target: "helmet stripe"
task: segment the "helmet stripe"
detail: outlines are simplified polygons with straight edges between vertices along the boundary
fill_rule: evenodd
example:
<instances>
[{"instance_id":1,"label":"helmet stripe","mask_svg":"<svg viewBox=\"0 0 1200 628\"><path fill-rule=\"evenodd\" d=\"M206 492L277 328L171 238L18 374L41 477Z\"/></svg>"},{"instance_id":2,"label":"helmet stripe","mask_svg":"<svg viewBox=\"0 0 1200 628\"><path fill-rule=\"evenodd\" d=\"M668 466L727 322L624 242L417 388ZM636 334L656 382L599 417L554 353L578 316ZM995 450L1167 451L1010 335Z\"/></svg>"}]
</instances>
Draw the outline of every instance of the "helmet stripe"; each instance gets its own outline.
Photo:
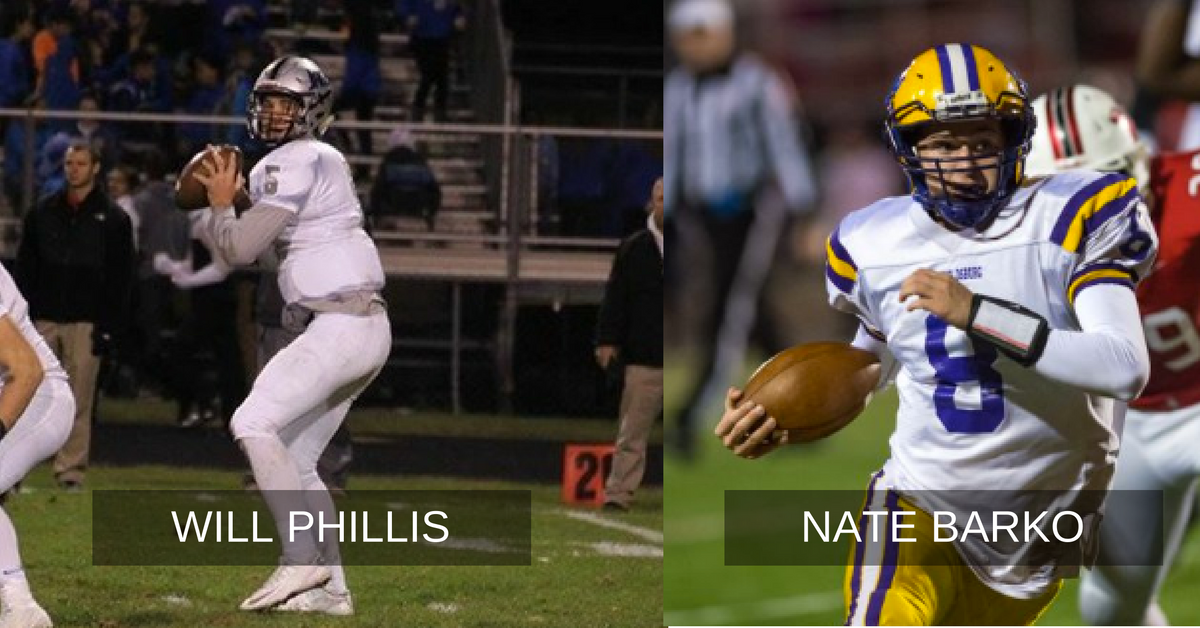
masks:
<instances>
[{"instance_id":1,"label":"helmet stripe","mask_svg":"<svg viewBox=\"0 0 1200 628\"><path fill-rule=\"evenodd\" d=\"M954 93L954 87L953 74L951 69L951 65L945 45L938 45L935 49L938 58L942 79L943 93Z\"/></svg>"},{"instance_id":2,"label":"helmet stripe","mask_svg":"<svg viewBox=\"0 0 1200 628\"><path fill-rule=\"evenodd\" d=\"M272 80L276 79L281 71L287 64L291 57L289 56L285 56L276 61L270 71L268 78Z\"/></svg>"},{"instance_id":3,"label":"helmet stripe","mask_svg":"<svg viewBox=\"0 0 1200 628\"><path fill-rule=\"evenodd\" d=\"M1074 101L1074 85L1069 87L1065 96L1066 106L1066 110L1068 125L1074 146L1077 154L1084 154L1084 148L1082 145L1082 137L1078 129L1075 112Z\"/></svg>"},{"instance_id":4,"label":"helmet stripe","mask_svg":"<svg viewBox=\"0 0 1200 628\"><path fill-rule=\"evenodd\" d=\"M1043 105L1046 109L1045 114L1041 116L1047 123L1048 135L1052 148L1055 160L1063 158L1063 149L1061 143L1061 137L1053 113L1053 104L1055 100L1055 94L1051 93L1044 101Z\"/></svg>"},{"instance_id":5,"label":"helmet stripe","mask_svg":"<svg viewBox=\"0 0 1200 628\"><path fill-rule=\"evenodd\" d=\"M968 77L966 60L961 43L946 46L947 54L953 78L954 92L965 91L970 90Z\"/></svg>"},{"instance_id":6,"label":"helmet stripe","mask_svg":"<svg viewBox=\"0 0 1200 628\"><path fill-rule=\"evenodd\" d=\"M1052 95L1053 108L1052 115L1058 130L1057 135L1063 147L1063 155L1066 157L1071 157L1078 154L1071 140L1065 114L1064 93L1060 87L1054 91Z\"/></svg>"},{"instance_id":7,"label":"helmet stripe","mask_svg":"<svg viewBox=\"0 0 1200 628\"><path fill-rule=\"evenodd\" d=\"M965 56L965 63L967 71L969 89L973 91L980 89L976 57L974 56L973 45L961 45Z\"/></svg>"}]
</instances>

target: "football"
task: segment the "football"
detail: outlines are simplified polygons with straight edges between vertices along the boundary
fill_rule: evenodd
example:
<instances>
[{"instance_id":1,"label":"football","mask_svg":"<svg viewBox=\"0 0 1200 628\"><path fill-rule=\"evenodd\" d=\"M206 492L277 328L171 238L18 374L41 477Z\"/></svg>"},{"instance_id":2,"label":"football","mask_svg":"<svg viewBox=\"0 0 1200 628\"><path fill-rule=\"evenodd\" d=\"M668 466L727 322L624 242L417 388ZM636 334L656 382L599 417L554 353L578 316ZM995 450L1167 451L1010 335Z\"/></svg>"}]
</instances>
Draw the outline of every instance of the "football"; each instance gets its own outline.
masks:
<instances>
[{"instance_id":1,"label":"football","mask_svg":"<svg viewBox=\"0 0 1200 628\"><path fill-rule=\"evenodd\" d=\"M879 360L874 354L845 343L823 342L798 345L777 354L759 367L744 387L744 397L763 405L770 416L774 417L781 428L791 430L789 437L793 442L810 442L830 435L844 427L863 410L879 378Z\"/></svg>"},{"instance_id":2,"label":"football","mask_svg":"<svg viewBox=\"0 0 1200 628\"><path fill-rule=\"evenodd\" d=\"M175 193L175 201L178 208L189 211L200 209L208 206L207 192L203 184L194 177L201 162L210 154L210 149L205 149L196 154L184 167L176 182ZM243 164L242 152L236 146L228 145L222 145L213 148L222 154L225 159L234 158L238 168L240 171ZM236 211L240 213L251 206L251 200L243 188L236 194L234 203Z\"/></svg>"}]
</instances>

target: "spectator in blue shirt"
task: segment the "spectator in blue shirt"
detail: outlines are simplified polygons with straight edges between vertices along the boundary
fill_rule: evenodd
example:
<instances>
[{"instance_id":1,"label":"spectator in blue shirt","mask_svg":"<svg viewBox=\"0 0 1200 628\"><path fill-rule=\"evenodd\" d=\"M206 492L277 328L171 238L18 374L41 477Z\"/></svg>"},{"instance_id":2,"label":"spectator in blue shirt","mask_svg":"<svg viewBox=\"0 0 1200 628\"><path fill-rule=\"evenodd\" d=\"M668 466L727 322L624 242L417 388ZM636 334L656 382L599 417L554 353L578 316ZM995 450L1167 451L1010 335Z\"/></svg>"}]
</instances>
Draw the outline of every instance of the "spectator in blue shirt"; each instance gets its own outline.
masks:
<instances>
[{"instance_id":1,"label":"spectator in blue shirt","mask_svg":"<svg viewBox=\"0 0 1200 628\"><path fill-rule=\"evenodd\" d=\"M26 150L26 122L22 120L8 125L4 139L4 149L3 176L5 193L15 214L20 215L24 212L23 200L24 169ZM43 121L35 122L34 154L36 167L37 152L48 140L51 131ZM46 109L44 100L39 99L32 105L37 111ZM35 195L37 189L35 180Z\"/></svg>"},{"instance_id":2,"label":"spectator in blue shirt","mask_svg":"<svg viewBox=\"0 0 1200 628\"><path fill-rule=\"evenodd\" d=\"M424 120L427 100L430 91L435 90L435 121L445 121L448 101L449 56L452 36L466 29L466 20L457 0L396 0L395 7L397 13L409 29L411 39L410 44L421 76L412 106L412 121L419 122Z\"/></svg>"},{"instance_id":3,"label":"spectator in blue shirt","mask_svg":"<svg viewBox=\"0 0 1200 628\"><path fill-rule=\"evenodd\" d=\"M54 134L41 145L41 149L36 158L36 166L37 184L36 193L39 198L61 191L66 186L64 167L64 163L67 150L71 147L72 139L64 132L59 132Z\"/></svg>"},{"instance_id":4,"label":"spectator in blue shirt","mask_svg":"<svg viewBox=\"0 0 1200 628\"><path fill-rule=\"evenodd\" d=\"M259 51L253 44L243 42L235 47L231 67L226 82L226 100L222 110L222 114L244 119L247 112L250 94L257 76L264 65ZM247 150L250 140L244 124L236 124L226 127L225 141Z\"/></svg>"},{"instance_id":5,"label":"spectator in blue shirt","mask_svg":"<svg viewBox=\"0 0 1200 628\"><path fill-rule=\"evenodd\" d=\"M44 170L43 183L47 178L62 177L62 160L66 148L73 143L82 142L92 147L101 157L102 170L117 163L119 155L119 143L116 134L108 124L87 115L100 110L99 100L94 93L85 92L81 97L78 109L82 117L72 122L70 127L57 133L42 148L39 154L39 171Z\"/></svg>"},{"instance_id":6,"label":"spectator in blue shirt","mask_svg":"<svg viewBox=\"0 0 1200 628\"><path fill-rule=\"evenodd\" d=\"M226 57L238 43L252 42L261 38L266 26L266 0L208 0L205 4L208 15L206 46L208 51L222 57Z\"/></svg>"},{"instance_id":7,"label":"spectator in blue shirt","mask_svg":"<svg viewBox=\"0 0 1200 628\"><path fill-rule=\"evenodd\" d=\"M120 112L167 112L171 110L169 95L160 92L158 79L158 65L156 57L150 50L142 49L132 53L129 58L130 76L112 87L109 93L108 110ZM122 141L138 143L157 143L162 141L165 132L159 125L136 122L125 123L122 133Z\"/></svg>"},{"instance_id":8,"label":"spectator in blue shirt","mask_svg":"<svg viewBox=\"0 0 1200 628\"><path fill-rule=\"evenodd\" d=\"M355 110L356 119L362 121L374 119L374 111L382 86L380 67L380 40L378 20L374 10L375 0L347 0L345 6L349 27L349 34L345 56L345 69L342 86L333 106L335 114L350 107ZM371 131L362 130L358 132L359 141L358 152L372 154Z\"/></svg>"},{"instance_id":9,"label":"spectator in blue shirt","mask_svg":"<svg viewBox=\"0 0 1200 628\"><path fill-rule=\"evenodd\" d=\"M119 21L119 30L115 35L107 52L109 57L105 59L106 64L111 65L115 64L120 57L124 57L134 51L157 42L149 9L145 2L130 2L125 11L124 19Z\"/></svg>"},{"instance_id":10,"label":"spectator in blue shirt","mask_svg":"<svg viewBox=\"0 0 1200 628\"><path fill-rule=\"evenodd\" d=\"M212 56L198 54L192 61L194 83L192 91L184 108L185 113L207 116L217 115L226 95L225 87L221 78L220 62ZM213 125L208 123L187 123L180 126L180 154L189 155L199 151L207 144L217 141L216 132Z\"/></svg>"},{"instance_id":11,"label":"spectator in blue shirt","mask_svg":"<svg viewBox=\"0 0 1200 628\"><path fill-rule=\"evenodd\" d=\"M35 31L31 12L27 4L15 2L0 9L0 33L3 37L0 41L0 107L18 107L25 104L31 89L32 59L29 53L29 43Z\"/></svg>"},{"instance_id":12,"label":"spectator in blue shirt","mask_svg":"<svg viewBox=\"0 0 1200 628\"><path fill-rule=\"evenodd\" d=\"M73 110L77 108L81 93L80 84L78 42L73 35L75 27L73 13L64 7L52 7L47 16L47 27L36 35L33 42L33 58L39 74L37 90L45 99L48 108L54 110ZM50 123L54 127L65 128L69 123L64 120Z\"/></svg>"}]
</instances>

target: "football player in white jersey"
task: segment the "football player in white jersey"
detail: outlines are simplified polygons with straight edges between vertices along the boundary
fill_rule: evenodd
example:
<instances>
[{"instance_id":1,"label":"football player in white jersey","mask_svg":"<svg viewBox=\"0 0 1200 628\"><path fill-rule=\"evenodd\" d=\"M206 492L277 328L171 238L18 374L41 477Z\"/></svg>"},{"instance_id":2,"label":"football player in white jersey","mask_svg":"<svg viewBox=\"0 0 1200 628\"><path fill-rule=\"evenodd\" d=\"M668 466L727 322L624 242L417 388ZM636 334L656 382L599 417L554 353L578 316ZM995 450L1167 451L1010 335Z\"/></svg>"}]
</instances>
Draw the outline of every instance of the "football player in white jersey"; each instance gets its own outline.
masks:
<instances>
[{"instance_id":1,"label":"football player in white jersey","mask_svg":"<svg viewBox=\"0 0 1200 628\"><path fill-rule=\"evenodd\" d=\"M1139 286L1138 297L1151 358L1151 380L1140 398L1132 403L1125 422L1113 490L1162 491L1162 506L1109 508L1100 531L1100 561L1082 580L1079 604L1084 619L1095 625L1167 625L1167 619L1155 598L1182 542L1200 473L1200 355L1200 285L1194 279L1200 271L1200 205L1200 150L1150 156L1127 112L1107 93L1087 85L1072 85L1039 97L1033 105L1040 122L1027 164L1030 176L1043 176L1084 168L1107 172L1121 172L1133 176L1147 195L1153 221L1161 240L1155 273ZM1139 495L1131 495L1130 503L1137 503Z\"/></svg>"},{"instance_id":2,"label":"football player in white jersey","mask_svg":"<svg viewBox=\"0 0 1200 628\"><path fill-rule=\"evenodd\" d=\"M331 119L331 83L314 61L288 55L269 64L255 81L246 117L250 134L273 148L249 173L249 194L254 206L235 217L233 197L242 184L241 174L217 152L198 177L206 186L211 209L207 236L226 261L234 265L249 265L272 246L278 259L278 280L285 304L284 326L303 333L265 365L243 404L234 413L230 429L250 461L256 481L274 517L283 545L281 564L262 587L241 603L242 610L293 610L345 615L354 613L334 535L326 534L323 544L314 536L301 535L289 542L289 512L304 510L336 521L335 505L316 471L317 460L359 394L383 368L391 346L390 327L381 293L385 279L376 247L363 228L363 217L349 167L341 152L318 139Z\"/></svg>"},{"instance_id":3,"label":"football player in white jersey","mask_svg":"<svg viewBox=\"0 0 1200 628\"><path fill-rule=\"evenodd\" d=\"M27 304L7 270L0 266L0 493L8 491L38 463L54 454L66 441L73 423L75 404L65 371L29 319ZM0 509L0 628L44 628L52 625L51 619L33 598L21 562L15 529L7 513Z\"/></svg>"},{"instance_id":4,"label":"football player in white jersey","mask_svg":"<svg viewBox=\"0 0 1200 628\"><path fill-rule=\"evenodd\" d=\"M1112 476L1123 405L1138 395L1149 377L1149 361L1133 288L1153 263L1157 241L1134 181L1123 175L1081 172L1028 181L1021 173L1036 123L1024 84L1000 59L979 46L946 43L920 54L898 77L889 96L886 125L893 153L910 180L912 196L887 198L845 217L828 241L828 291L834 308L856 315L862 323L853 345L875 352L881 358L881 386L894 377L901 399L889 459L869 483L868 509L916 511L914 542L865 539L857 545L844 583L848 625L1031 624L1090 556L1098 513ZM1084 527L1076 547L988 541L977 534L952 544L934 542L930 511L968 511L985 506L1038 513L1070 509L1082 516ZM755 457L777 446L774 420L734 389L717 433L740 456ZM1005 504L987 504L989 489L1004 489Z\"/></svg>"}]
</instances>

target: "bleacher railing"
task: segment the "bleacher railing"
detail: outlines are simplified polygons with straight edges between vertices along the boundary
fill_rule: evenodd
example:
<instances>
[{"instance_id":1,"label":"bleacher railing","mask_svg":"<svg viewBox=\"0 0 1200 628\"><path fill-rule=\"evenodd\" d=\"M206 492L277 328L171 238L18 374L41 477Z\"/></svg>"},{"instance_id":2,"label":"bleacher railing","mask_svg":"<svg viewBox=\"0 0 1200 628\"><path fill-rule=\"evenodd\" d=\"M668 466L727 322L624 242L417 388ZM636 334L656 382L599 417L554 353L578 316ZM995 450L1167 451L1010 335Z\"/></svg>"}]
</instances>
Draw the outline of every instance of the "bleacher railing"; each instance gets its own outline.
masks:
<instances>
[{"instance_id":1,"label":"bleacher railing","mask_svg":"<svg viewBox=\"0 0 1200 628\"><path fill-rule=\"evenodd\" d=\"M487 197L486 209L491 233L498 235L513 235L519 243L531 239L532 243L556 242L567 247L588 242L589 238L571 238L545 239L555 234L547 231L539 206L539 145L545 141L592 140L623 141L646 143L661 152L662 130L647 130L525 126L513 124L408 123L370 121L336 120L330 127L331 134L340 130L348 135L363 130L386 135L399 126L404 126L418 143L427 145L438 140L507 139L511 144L504 164L505 178L487 182ZM51 121L75 121L81 118L80 112L0 108L0 123L24 126L25 147L22 168L23 207L13 209L15 214L22 215L32 207L37 191L35 165L40 146L34 145L38 125ZM205 124L220 127L242 126L246 123L241 117L154 113L126 113L97 111L86 114L88 119L106 123L167 124ZM412 240L438 240L443 233L412 233ZM370 162L376 157L353 156L351 163ZM487 163L495 158L486 154L482 157L484 169L498 165ZM502 206L511 206L513 211L507 213Z\"/></svg>"}]
</instances>

